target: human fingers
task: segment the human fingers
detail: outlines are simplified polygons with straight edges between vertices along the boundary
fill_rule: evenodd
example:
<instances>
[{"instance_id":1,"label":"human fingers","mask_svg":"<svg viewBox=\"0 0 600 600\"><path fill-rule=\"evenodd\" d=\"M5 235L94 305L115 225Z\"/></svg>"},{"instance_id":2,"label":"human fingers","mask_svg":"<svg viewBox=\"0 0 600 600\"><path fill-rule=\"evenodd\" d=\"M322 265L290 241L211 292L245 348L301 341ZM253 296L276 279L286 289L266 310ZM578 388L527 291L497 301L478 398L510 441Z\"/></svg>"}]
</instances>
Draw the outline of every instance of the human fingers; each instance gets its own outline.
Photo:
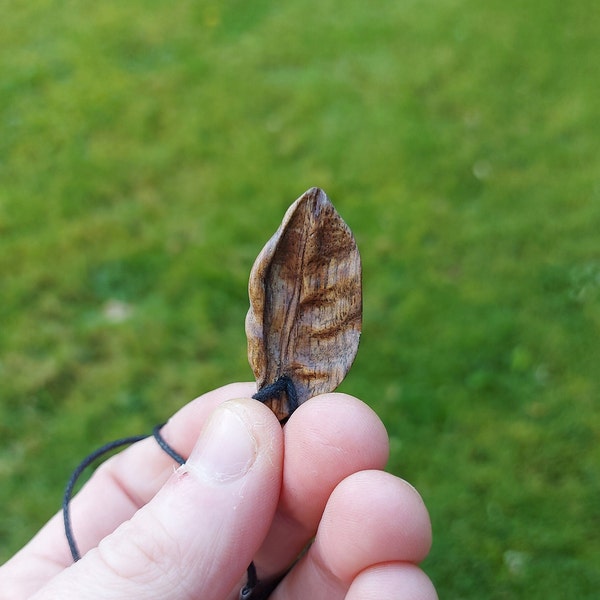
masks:
<instances>
[{"instance_id":1,"label":"human fingers","mask_svg":"<svg viewBox=\"0 0 600 600\"><path fill-rule=\"evenodd\" d=\"M276 589L272 600L292 600L309 597L313 599L342 600L348 593L350 598L360 598L359 591L369 585L378 587L383 595L371 594L373 598L389 598L390 590L399 579L403 582L398 589L418 590L422 597L430 600L436 597L432 587L425 576L416 575L415 565L424 559L431 545L431 528L428 513L418 493L409 484L390 474L379 471L365 471L351 475L336 487L327 504L312 546ZM389 565L382 572L370 571L377 565ZM401 600L420 596L413 596L399 594L391 597ZM401 568L408 564L415 568Z\"/></svg>"},{"instance_id":2,"label":"human fingers","mask_svg":"<svg viewBox=\"0 0 600 600\"><path fill-rule=\"evenodd\" d=\"M268 537L256 559L260 577L267 579L286 568L313 535L331 491L345 476L358 470L384 467L388 454L387 434L376 414L359 400L343 394L328 394L310 400L298 409L285 427L286 445L286 462L280 507ZM91 548L150 499L172 472L174 463L151 439L134 446L105 463L77 496L72 506L72 517L77 540L83 552ZM162 431L164 438L185 457L189 452L208 413L218 404L233 396L248 396L255 391L254 384L233 384L206 394L187 405L172 417ZM21 554L25 560L17 561L21 568L12 570L16 573L36 573L37 579L30 576L19 577L35 590L44 581L71 562L63 532L62 521L59 514ZM102 515L101 519L90 519L89 514Z\"/></svg>"},{"instance_id":3,"label":"human fingers","mask_svg":"<svg viewBox=\"0 0 600 600\"><path fill-rule=\"evenodd\" d=\"M255 560L259 576L263 580L269 580L284 572L314 535L332 491L340 482L353 473L367 469L380 469L385 466L389 450L387 433L379 418L366 404L351 396L344 394L325 394L314 398L303 404L292 416L284 428L285 454L283 481L279 505L270 532Z\"/></svg>"},{"instance_id":4,"label":"human fingers","mask_svg":"<svg viewBox=\"0 0 600 600\"><path fill-rule=\"evenodd\" d=\"M94 546L122 522L132 516L136 510L150 501L171 475L178 464L160 448L153 437L149 437L115 456L103 464L72 502L71 515L73 526L82 554ZM198 439L198 435L216 407L229 400L236 398L249 398L255 391L255 384L238 383L222 387L207 393L186 404L170 418L161 430L162 438L186 460ZM95 522L88 516L99 508L103 511L104 518ZM67 564L71 562L69 553Z\"/></svg>"},{"instance_id":5,"label":"human fingers","mask_svg":"<svg viewBox=\"0 0 600 600\"><path fill-rule=\"evenodd\" d=\"M124 450L101 465L73 500L70 507L72 527L79 549L82 555L95 546L122 523L132 517L137 510L151 500L172 474L176 464L157 444L153 438L148 438ZM38 589L50 579L73 562L65 536L62 513L53 517L39 533L18 553L0 568L0 579L8 584L3 588L12 590L11 598L16 598L18 589L22 597L26 597ZM182 407L161 430L161 434L170 445L187 459L205 422L214 409L222 403L233 398L251 396L257 387L251 383L236 383L209 392Z\"/></svg>"},{"instance_id":6,"label":"human fingers","mask_svg":"<svg viewBox=\"0 0 600 600\"><path fill-rule=\"evenodd\" d=\"M343 600L439 600L436 591L431 581L423 571L415 564L397 562L395 563L386 563L375 565L366 569L356 576Z\"/></svg>"},{"instance_id":7,"label":"human fingers","mask_svg":"<svg viewBox=\"0 0 600 600\"><path fill-rule=\"evenodd\" d=\"M261 404L250 400L233 400L216 409L204 429L186 464L178 469L150 502L71 567L61 572L33 597L37 600L66 597L84 597L91 600L117 598L173 599L199 597L208 600L223 600L241 578L266 534L275 511L280 490L283 450L282 431L273 414Z\"/></svg>"}]
</instances>

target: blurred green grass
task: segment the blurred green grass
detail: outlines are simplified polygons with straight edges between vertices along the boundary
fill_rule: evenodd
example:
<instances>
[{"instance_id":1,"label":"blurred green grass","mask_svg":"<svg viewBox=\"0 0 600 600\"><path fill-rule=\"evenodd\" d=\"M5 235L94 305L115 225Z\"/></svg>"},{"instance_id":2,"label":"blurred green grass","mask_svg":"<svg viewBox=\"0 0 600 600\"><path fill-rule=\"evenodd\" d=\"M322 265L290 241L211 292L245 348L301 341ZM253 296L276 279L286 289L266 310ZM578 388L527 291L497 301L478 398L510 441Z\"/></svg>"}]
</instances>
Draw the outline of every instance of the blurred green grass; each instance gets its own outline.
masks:
<instances>
[{"instance_id":1,"label":"blurred green grass","mask_svg":"<svg viewBox=\"0 0 600 600\"><path fill-rule=\"evenodd\" d=\"M343 389L369 401L388 426L393 449L389 469L413 482L422 493L434 519L434 547L425 567L444 598L593 598L600 587L600 413L600 156L599 49L600 13L594 2L445 0L417 2L192 2L5 1L0 27L0 430L0 561L9 557L58 507L65 482L76 461L104 441L147 430L196 395L231 381L252 379L245 355L246 284L252 260L278 224L287 205L311 185L323 186L356 234L364 261L365 324L360 353Z\"/></svg>"}]
</instances>

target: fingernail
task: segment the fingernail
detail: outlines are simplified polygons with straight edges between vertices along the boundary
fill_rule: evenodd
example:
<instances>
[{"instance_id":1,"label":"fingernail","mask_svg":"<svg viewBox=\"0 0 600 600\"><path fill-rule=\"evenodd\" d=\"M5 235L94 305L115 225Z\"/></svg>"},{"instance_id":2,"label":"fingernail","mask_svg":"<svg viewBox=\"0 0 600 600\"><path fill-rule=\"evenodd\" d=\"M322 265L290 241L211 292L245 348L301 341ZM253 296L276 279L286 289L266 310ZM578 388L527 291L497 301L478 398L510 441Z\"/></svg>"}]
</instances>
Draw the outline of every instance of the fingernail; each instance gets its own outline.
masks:
<instances>
[{"instance_id":1,"label":"fingernail","mask_svg":"<svg viewBox=\"0 0 600 600\"><path fill-rule=\"evenodd\" d=\"M218 483L230 482L240 478L249 471L257 456L257 443L238 411L244 410L233 402L229 402L216 409L202 433L187 462L187 466L202 474L206 478Z\"/></svg>"}]
</instances>

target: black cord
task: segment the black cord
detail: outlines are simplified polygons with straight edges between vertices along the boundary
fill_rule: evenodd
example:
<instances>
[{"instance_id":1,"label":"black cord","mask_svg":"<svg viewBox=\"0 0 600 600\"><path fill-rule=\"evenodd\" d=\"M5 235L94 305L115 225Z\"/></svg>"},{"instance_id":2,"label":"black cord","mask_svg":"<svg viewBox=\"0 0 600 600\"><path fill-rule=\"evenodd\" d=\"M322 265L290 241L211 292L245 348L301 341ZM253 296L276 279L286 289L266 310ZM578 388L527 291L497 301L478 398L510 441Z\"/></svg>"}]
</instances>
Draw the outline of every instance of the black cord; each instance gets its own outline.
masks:
<instances>
[{"instance_id":1,"label":"black cord","mask_svg":"<svg viewBox=\"0 0 600 600\"><path fill-rule=\"evenodd\" d=\"M133 444L151 436L147 434L144 434L120 439L108 443L99 448L84 458L73 472L67 484L63 498L62 507L65 534L73 560L76 563L81 557L73 532L70 514L70 503L75 485L84 470L96 460L111 451L120 447ZM185 463L185 459L170 446L164 439L160 433L164 423L154 427L152 435L156 440L161 449L177 462L181 465Z\"/></svg>"},{"instance_id":2,"label":"black cord","mask_svg":"<svg viewBox=\"0 0 600 600\"><path fill-rule=\"evenodd\" d=\"M291 378L287 375L283 375L274 382L263 387L251 397L263 403L274 398L280 398L285 393L287 401L288 415L280 421L283 426L299 405L297 391ZM239 600L261 600L268 597L279 581L273 585L262 586L265 589L259 589L259 582L255 565L252 561L247 569L247 581L244 587L240 591Z\"/></svg>"},{"instance_id":3,"label":"black cord","mask_svg":"<svg viewBox=\"0 0 600 600\"><path fill-rule=\"evenodd\" d=\"M161 428L164 426L164 422L163 424L155 426L152 433L153 436L162 450L170 456L174 460L180 465L185 464L186 460L169 445L164 439L160 433Z\"/></svg>"},{"instance_id":4,"label":"black cord","mask_svg":"<svg viewBox=\"0 0 600 600\"><path fill-rule=\"evenodd\" d=\"M80 476L85 469L96 460L105 454L117 448L143 440L149 436L146 434L124 438L107 443L83 459L73 472L67 484L63 498L62 507L65 533L73 560L76 563L81 557L73 534L70 516L70 503L75 485Z\"/></svg>"},{"instance_id":5,"label":"black cord","mask_svg":"<svg viewBox=\"0 0 600 600\"><path fill-rule=\"evenodd\" d=\"M299 404L297 391L291 378L287 375L283 375L274 382L263 387L255 394L251 397L263 403L274 398L279 398L284 392L287 400L288 416L285 420L298 408Z\"/></svg>"},{"instance_id":6,"label":"black cord","mask_svg":"<svg viewBox=\"0 0 600 600\"><path fill-rule=\"evenodd\" d=\"M151 436L147 434L119 439L105 444L84 458L73 472L67 484L63 498L62 506L65 534L73 560L76 563L81 557L72 528L70 513L70 504L75 486L83 471L96 460L114 449L130 445ZM290 377L284 375L271 384L265 386L252 397L261 402L280 397L285 392L289 416L281 421L282 426L299 405L297 391ZM247 569L247 581L240 591L239 600L261 600L255 595L259 590L259 582L255 565L252 561ZM160 448L181 466L187 461L165 441L160 432L165 423L153 427L152 434ZM275 588L269 585L267 595ZM267 598L263 593L260 598Z\"/></svg>"},{"instance_id":7,"label":"black cord","mask_svg":"<svg viewBox=\"0 0 600 600\"><path fill-rule=\"evenodd\" d=\"M256 568L253 562L251 562L247 570L247 581L245 585L241 588L239 596L239 600L250 600L258 583L257 573Z\"/></svg>"}]
</instances>

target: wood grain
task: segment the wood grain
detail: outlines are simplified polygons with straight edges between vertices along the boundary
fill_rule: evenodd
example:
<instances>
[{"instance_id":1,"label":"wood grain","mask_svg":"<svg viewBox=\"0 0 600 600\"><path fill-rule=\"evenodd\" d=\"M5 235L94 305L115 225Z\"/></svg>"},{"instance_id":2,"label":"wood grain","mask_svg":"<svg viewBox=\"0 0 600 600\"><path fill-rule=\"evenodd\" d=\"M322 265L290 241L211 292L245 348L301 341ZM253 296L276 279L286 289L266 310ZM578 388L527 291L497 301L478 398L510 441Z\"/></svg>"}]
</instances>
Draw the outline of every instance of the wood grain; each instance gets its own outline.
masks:
<instances>
[{"instance_id":1,"label":"wood grain","mask_svg":"<svg viewBox=\"0 0 600 600\"><path fill-rule=\"evenodd\" d=\"M279 228L257 257L251 272L249 284L250 307L246 320L249 361L260 389L286 375L292 379L301 403L318 394L333 391L345 377L355 357L358 347L362 321L361 265L359 252L353 235L324 192L312 187L289 207ZM273 398L268 404L281 420L289 414L286 398Z\"/></svg>"}]
</instances>

